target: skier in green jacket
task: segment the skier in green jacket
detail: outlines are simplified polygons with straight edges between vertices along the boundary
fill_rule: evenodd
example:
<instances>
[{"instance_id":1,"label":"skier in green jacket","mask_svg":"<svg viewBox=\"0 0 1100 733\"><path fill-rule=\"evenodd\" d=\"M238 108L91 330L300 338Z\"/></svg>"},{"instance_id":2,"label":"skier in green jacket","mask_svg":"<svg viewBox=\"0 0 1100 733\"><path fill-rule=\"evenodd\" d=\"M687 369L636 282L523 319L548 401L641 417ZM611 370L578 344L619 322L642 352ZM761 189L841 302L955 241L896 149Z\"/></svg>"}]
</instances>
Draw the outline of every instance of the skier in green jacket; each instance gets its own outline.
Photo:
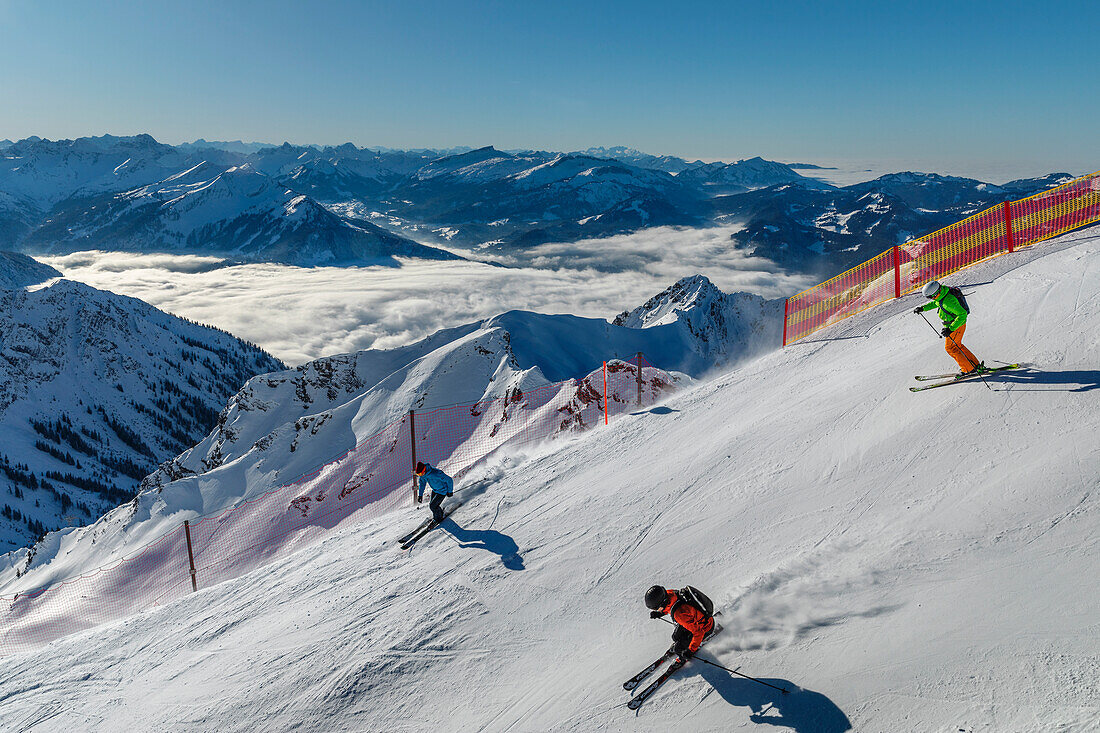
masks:
<instances>
[{"instance_id":1,"label":"skier in green jacket","mask_svg":"<svg viewBox=\"0 0 1100 733\"><path fill-rule=\"evenodd\" d=\"M967 309L947 286L942 285L939 281L933 280L925 285L921 293L932 301L914 309L914 313L921 313L937 307L939 316L944 325L941 334L945 339L945 350L957 362L961 371L958 376L966 375L978 370L985 370L984 364L961 342L966 329Z\"/></svg>"}]
</instances>

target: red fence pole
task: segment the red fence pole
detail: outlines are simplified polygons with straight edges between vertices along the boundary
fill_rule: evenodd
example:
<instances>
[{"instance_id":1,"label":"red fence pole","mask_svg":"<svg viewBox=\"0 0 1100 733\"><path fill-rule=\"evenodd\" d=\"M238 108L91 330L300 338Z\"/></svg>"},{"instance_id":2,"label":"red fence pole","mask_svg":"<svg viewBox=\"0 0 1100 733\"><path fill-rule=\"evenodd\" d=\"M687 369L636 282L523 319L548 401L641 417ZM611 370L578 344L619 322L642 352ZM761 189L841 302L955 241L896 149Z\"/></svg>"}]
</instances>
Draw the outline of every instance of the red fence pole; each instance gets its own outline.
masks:
<instances>
[{"instance_id":1,"label":"red fence pole","mask_svg":"<svg viewBox=\"0 0 1100 733\"><path fill-rule=\"evenodd\" d=\"M190 569L190 573L193 590L193 592L197 592L197 587L196 570L194 562L191 536L189 524L189 520L185 520L184 524L188 554Z\"/></svg>"},{"instance_id":2,"label":"red fence pole","mask_svg":"<svg viewBox=\"0 0 1100 733\"><path fill-rule=\"evenodd\" d=\"M895 245L893 249L893 256L895 275L895 297L896 299L901 297L900 281L900 262L898 246Z\"/></svg>"},{"instance_id":3,"label":"red fence pole","mask_svg":"<svg viewBox=\"0 0 1100 733\"><path fill-rule=\"evenodd\" d=\"M414 505L416 503L417 491L417 478L415 473L415 469L417 461L416 454L415 429L415 411L410 409L409 414L411 452L411 463L413 472L412 485L413 494L412 496Z\"/></svg>"},{"instance_id":4,"label":"red fence pole","mask_svg":"<svg viewBox=\"0 0 1100 733\"><path fill-rule=\"evenodd\" d=\"M608 397L607 393L608 391L607 362L603 361L603 389L604 403L605 425L609 424L608 411Z\"/></svg>"},{"instance_id":5,"label":"red fence pole","mask_svg":"<svg viewBox=\"0 0 1100 733\"><path fill-rule=\"evenodd\" d=\"M787 326L789 303L789 298L785 300L784 307L783 330L783 340L782 345L784 348L787 344Z\"/></svg>"},{"instance_id":6,"label":"red fence pole","mask_svg":"<svg viewBox=\"0 0 1100 733\"><path fill-rule=\"evenodd\" d=\"M1006 234L1007 246L1010 253L1014 251L1014 236L1012 226L1011 202L1006 200L1004 203L1004 211Z\"/></svg>"},{"instance_id":7,"label":"red fence pole","mask_svg":"<svg viewBox=\"0 0 1100 733\"><path fill-rule=\"evenodd\" d=\"M642 360L643 356L642 352L638 352L637 357L637 406L642 407Z\"/></svg>"}]
</instances>

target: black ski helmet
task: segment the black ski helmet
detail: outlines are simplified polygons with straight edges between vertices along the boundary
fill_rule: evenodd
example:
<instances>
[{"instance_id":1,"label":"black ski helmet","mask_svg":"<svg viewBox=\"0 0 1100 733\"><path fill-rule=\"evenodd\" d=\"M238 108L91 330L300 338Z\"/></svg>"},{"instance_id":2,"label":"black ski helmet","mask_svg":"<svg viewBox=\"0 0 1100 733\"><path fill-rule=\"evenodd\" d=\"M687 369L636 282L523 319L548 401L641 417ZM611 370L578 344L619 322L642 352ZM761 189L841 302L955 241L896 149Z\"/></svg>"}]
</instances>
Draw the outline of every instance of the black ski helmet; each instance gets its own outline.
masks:
<instances>
[{"instance_id":1,"label":"black ski helmet","mask_svg":"<svg viewBox=\"0 0 1100 733\"><path fill-rule=\"evenodd\" d=\"M660 585L654 585L645 593L645 605L652 610L659 610L664 608L668 601L668 594L665 588Z\"/></svg>"}]
</instances>

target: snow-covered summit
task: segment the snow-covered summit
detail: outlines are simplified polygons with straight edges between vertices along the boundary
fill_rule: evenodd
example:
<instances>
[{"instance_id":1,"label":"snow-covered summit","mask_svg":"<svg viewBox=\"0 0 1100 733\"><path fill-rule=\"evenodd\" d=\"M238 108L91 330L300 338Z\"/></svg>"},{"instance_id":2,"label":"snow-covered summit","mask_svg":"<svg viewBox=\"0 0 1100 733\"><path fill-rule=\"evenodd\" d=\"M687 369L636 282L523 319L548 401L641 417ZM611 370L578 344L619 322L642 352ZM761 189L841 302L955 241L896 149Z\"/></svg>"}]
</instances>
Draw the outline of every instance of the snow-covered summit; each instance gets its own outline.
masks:
<instances>
[{"instance_id":1,"label":"snow-covered summit","mask_svg":"<svg viewBox=\"0 0 1100 733\"><path fill-rule=\"evenodd\" d=\"M0 152L0 191L31 201L44 212L57 203L74 196L86 196L151 183L196 163L187 154L173 147L159 143L147 134L130 137L107 136L54 141L29 138L18 142Z\"/></svg>"},{"instance_id":2,"label":"snow-covered summit","mask_svg":"<svg viewBox=\"0 0 1100 733\"><path fill-rule=\"evenodd\" d=\"M183 150L200 150L215 149L245 155L249 155L257 152L263 149L272 147L270 143L244 142L240 140L230 141L208 141L202 138L198 138L193 142L180 144L177 147Z\"/></svg>"},{"instance_id":3,"label":"snow-covered summit","mask_svg":"<svg viewBox=\"0 0 1100 733\"><path fill-rule=\"evenodd\" d=\"M523 155L514 155L499 151L490 146L438 159L416 170L415 177L419 182L444 177L464 182L486 182L512 175L542 164L549 159L545 154L532 153Z\"/></svg>"},{"instance_id":4,"label":"snow-covered summit","mask_svg":"<svg viewBox=\"0 0 1100 733\"><path fill-rule=\"evenodd\" d=\"M593 147L579 152L584 155L593 157L614 159L640 167L663 171L675 175L685 170L704 165L703 161L699 160L691 162L677 156L665 155L653 155L625 146L614 146L609 148L603 147Z\"/></svg>"},{"instance_id":5,"label":"snow-covered summit","mask_svg":"<svg viewBox=\"0 0 1100 733\"><path fill-rule=\"evenodd\" d=\"M684 171L677 176L681 180L694 182L714 192L729 193L739 191L748 191L801 180L803 177L786 164L766 160L758 156L728 164L719 162L697 166Z\"/></svg>"},{"instance_id":6,"label":"snow-covered summit","mask_svg":"<svg viewBox=\"0 0 1100 733\"><path fill-rule=\"evenodd\" d=\"M681 330L708 363L724 366L774 349L781 339L782 300L769 301L749 293L723 293L706 276L696 275L684 278L634 310L621 313L614 319L614 324L631 328L669 327Z\"/></svg>"}]
</instances>

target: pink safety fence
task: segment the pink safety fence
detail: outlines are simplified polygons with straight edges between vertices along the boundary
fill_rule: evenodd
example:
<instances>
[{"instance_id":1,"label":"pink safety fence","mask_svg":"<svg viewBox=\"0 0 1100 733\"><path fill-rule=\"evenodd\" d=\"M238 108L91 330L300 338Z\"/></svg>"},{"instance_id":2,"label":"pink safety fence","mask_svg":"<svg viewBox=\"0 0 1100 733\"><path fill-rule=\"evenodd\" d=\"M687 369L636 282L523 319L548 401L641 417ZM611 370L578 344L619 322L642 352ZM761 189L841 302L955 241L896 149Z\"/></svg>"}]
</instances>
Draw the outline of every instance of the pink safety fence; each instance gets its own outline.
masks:
<instances>
[{"instance_id":1,"label":"pink safety fence","mask_svg":"<svg viewBox=\"0 0 1100 733\"><path fill-rule=\"evenodd\" d=\"M524 392L514 388L503 397L471 404L413 411L311 472L215 515L191 518L113 563L47 586L0 598L0 656L33 649L60 637L172 601L194 591L239 576L319 540L336 530L412 503L413 467L418 460L434 464L456 478L457 491L462 491L462 477L502 448L517 447L585 430L662 398L673 390L673 379L638 355L629 362L613 359L586 377L546 385Z\"/></svg>"},{"instance_id":2,"label":"pink safety fence","mask_svg":"<svg viewBox=\"0 0 1100 733\"><path fill-rule=\"evenodd\" d=\"M941 278L984 259L1025 247L1100 221L1100 176L1098 172L1021 200L999 204L933 233L896 246L827 281L789 298L785 303L783 342L784 346L866 309L917 290L929 281Z\"/></svg>"}]
</instances>

